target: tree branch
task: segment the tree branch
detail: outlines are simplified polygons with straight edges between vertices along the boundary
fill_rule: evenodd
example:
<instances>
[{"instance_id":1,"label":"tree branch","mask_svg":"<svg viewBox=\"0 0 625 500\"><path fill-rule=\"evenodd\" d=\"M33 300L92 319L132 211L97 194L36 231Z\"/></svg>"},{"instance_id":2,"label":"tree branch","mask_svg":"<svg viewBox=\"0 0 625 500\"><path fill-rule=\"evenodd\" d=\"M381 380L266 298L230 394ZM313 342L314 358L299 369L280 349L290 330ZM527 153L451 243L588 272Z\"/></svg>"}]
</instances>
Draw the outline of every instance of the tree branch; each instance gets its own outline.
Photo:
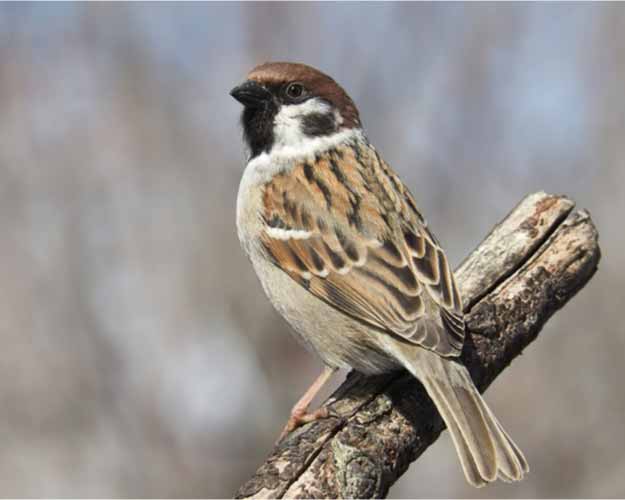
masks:
<instances>
[{"instance_id":1,"label":"tree branch","mask_svg":"<svg viewBox=\"0 0 625 500\"><path fill-rule=\"evenodd\" d=\"M538 334L545 322L586 284L596 271L600 255L597 232L588 213L584 210L573 212L574 203L565 197L549 195L541 192L527 196L485 239L460 266L455 274L464 300L468 333L462 356L478 388L483 392L496 377ZM441 433L444 423L420 383L404 372L368 378L352 372L326 403L333 417L309 424L294 432L278 445L251 479L238 490L237 497L274 498L363 498L384 497L395 482Z\"/></svg>"}]
</instances>

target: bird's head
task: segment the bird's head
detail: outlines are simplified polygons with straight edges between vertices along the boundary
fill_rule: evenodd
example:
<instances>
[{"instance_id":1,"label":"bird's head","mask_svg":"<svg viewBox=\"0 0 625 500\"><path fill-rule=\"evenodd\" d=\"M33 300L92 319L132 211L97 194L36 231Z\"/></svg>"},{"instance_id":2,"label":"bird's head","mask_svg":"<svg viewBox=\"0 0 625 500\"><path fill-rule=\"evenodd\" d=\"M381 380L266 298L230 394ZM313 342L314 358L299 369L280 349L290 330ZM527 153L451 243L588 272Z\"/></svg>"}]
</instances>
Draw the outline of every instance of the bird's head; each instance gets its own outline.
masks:
<instances>
[{"instance_id":1,"label":"bird's head","mask_svg":"<svg viewBox=\"0 0 625 500\"><path fill-rule=\"evenodd\" d=\"M250 150L252 158L264 152L270 152L273 147L291 146L296 147L309 138L329 136L346 129L359 129L361 125L358 111L351 98L332 78L309 66L302 64L278 62L259 65L249 73L246 81L232 90L231 95L243 105L242 122L245 140Z\"/></svg>"}]
</instances>

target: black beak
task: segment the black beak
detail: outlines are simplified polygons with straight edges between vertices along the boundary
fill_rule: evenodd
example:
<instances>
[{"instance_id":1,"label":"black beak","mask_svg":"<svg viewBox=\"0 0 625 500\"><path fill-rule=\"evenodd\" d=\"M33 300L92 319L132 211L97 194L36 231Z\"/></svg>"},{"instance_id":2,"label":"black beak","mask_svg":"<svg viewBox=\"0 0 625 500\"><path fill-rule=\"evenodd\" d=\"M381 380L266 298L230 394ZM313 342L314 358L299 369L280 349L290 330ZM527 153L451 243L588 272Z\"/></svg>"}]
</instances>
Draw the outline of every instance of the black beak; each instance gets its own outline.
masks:
<instances>
[{"instance_id":1,"label":"black beak","mask_svg":"<svg viewBox=\"0 0 625 500\"><path fill-rule=\"evenodd\" d=\"M261 107L271 99L272 95L266 88L255 82L249 80L234 88L230 91L230 95L246 107Z\"/></svg>"}]
</instances>

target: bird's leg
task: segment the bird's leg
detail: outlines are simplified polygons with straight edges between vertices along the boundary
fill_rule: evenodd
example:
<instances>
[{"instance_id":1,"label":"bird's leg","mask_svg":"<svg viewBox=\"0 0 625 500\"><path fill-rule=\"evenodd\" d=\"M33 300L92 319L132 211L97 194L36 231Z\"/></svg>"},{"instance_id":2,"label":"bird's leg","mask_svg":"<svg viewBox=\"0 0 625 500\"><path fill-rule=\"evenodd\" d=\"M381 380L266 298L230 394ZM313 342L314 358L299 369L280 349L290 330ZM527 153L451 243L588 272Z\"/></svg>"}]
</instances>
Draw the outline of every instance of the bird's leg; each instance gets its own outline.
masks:
<instances>
[{"instance_id":1,"label":"bird's leg","mask_svg":"<svg viewBox=\"0 0 625 500\"><path fill-rule=\"evenodd\" d=\"M286 435L300 426L307 423L312 422L318 419L328 417L328 408L322 407L310 413L307 412L310 403L335 372L337 369L325 366L323 371L299 400L292 409L290 417L278 440L282 440Z\"/></svg>"}]
</instances>

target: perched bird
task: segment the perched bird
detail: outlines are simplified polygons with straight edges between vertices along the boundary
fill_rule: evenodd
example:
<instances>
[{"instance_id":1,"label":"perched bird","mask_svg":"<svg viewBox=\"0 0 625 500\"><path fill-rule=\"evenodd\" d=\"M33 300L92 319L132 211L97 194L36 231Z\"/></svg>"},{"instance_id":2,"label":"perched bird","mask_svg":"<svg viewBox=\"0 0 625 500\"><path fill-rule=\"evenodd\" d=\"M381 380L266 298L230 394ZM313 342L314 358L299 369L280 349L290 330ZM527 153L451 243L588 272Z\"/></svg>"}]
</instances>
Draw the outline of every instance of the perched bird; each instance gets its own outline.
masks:
<instances>
[{"instance_id":1,"label":"perched bird","mask_svg":"<svg viewBox=\"0 0 625 500\"><path fill-rule=\"evenodd\" d=\"M295 406L283 434L306 422L327 416L323 409L308 413L308 407L316 393L338 367L350 367L367 375L406 368L422 383L448 427L468 482L479 487L498 478L508 481L520 480L529 469L524 457L480 396L465 366L458 362L465 336L462 302L444 251L422 217L410 192L365 136L357 108L351 98L333 79L308 65L276 62L259 65L249 73L245 82L231 90L231 95L243 105L242 126L249 157L239 188L237 203L237 234L271 302L309 349L319 355L327 368Z\"/></svg>"}]
</instances>

